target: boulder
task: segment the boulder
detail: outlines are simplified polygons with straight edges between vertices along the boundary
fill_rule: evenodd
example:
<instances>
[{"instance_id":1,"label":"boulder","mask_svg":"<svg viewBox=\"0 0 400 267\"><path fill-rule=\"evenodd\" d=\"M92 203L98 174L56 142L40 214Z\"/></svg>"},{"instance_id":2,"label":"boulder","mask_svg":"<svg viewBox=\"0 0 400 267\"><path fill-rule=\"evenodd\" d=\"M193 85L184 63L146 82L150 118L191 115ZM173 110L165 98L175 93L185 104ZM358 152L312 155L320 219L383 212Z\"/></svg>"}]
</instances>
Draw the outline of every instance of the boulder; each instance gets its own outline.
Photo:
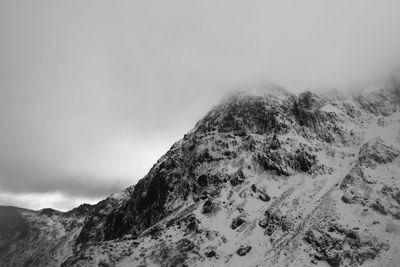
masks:
<instances>
[{"instance_id":1,"label":"boulder","mask_svg":"<svg viewBox=\"0 0 400 267\"><path fill-rule=\"evenodd\" d=\"M214 204L211 199L207 199L209 200L206 200L202 208L202 212L203 214L207 214L207 213L211 212L214 206Z\"/></svg>"},{"instance_id":2,"label":"boulder","mask_svg":"<svg viewBox=\"0 0 400 267\"><path fill-rule=\"evenodd\" d=\"M239 216L239 217L234 218L231 224L231 228L234 229L238 228L241 225L246 221L242 218L244 217Z\"/></svg>"},{"instance_id":3,"label":"boulder","mask_svg":"<svg viewBox=\"0 0 400 267\"><path fill-rule=\"evenodd\" d=\"M235 252L240 256L244 256L249 253L252 248L251 246L247 246L241 245L243 246L240 246L238 250Z\"/></svg>"}]
</instances>

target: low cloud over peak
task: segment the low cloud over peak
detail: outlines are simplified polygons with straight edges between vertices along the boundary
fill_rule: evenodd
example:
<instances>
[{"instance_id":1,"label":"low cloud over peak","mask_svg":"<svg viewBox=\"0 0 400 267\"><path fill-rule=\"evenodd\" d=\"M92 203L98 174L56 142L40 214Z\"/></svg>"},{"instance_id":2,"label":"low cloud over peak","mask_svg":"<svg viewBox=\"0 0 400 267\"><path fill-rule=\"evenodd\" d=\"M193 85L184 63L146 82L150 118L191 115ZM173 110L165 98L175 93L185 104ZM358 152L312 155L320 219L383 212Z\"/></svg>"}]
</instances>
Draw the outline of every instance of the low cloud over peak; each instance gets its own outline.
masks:
<instances>
[{"instance_id":1,"label":"low cloud over peak","mask_svg":"<svg viewBox=\"0 0 400 267\"><path fill-rule=\"evenodd\" d=\"M106 1L79 1L57 2L45 0L22 1L1 1L0 6L0 98L0 197L5 205L22 195L60 194L73 201L87 197L97 199L136 183L168 148L194 126L196 122L230 90L248 84L261 84L272 81L292 90L326 87L341 87L388 73L400 60L399 1L336 1L329 3L313 0L306 3L283 1L221 1L203 1L189 4L185 1L121 1L117 3ZM42 202L31 202L30 207L41 206Z\"/></svg>"}]
</instances>

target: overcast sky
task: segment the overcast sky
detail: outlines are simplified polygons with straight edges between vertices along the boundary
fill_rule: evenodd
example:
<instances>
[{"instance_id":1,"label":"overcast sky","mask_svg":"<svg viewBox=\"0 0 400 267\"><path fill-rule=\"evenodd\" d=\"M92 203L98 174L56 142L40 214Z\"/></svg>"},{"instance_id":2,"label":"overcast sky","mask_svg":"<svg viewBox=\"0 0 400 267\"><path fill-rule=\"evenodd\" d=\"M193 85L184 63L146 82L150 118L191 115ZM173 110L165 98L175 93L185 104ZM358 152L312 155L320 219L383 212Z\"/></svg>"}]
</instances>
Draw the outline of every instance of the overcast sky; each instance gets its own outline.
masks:
<instances>
[{"instance_id":1,"label":"overcast sky","mask_svg":"<svg viewBox=\"0 0 400 267\"><path fill-rule=\"evenodd\" d=\"M400 1L320 1L138 1L83 1L1 0L0 8L0 203L38 209L45 207L67 210L83 202L93 203L138 181L170 146L184 135L229 90L244 86L274 82L294 90L309 88L346 86L389 71L399 60L400 34Z\"/></svg>"}]
</instances>

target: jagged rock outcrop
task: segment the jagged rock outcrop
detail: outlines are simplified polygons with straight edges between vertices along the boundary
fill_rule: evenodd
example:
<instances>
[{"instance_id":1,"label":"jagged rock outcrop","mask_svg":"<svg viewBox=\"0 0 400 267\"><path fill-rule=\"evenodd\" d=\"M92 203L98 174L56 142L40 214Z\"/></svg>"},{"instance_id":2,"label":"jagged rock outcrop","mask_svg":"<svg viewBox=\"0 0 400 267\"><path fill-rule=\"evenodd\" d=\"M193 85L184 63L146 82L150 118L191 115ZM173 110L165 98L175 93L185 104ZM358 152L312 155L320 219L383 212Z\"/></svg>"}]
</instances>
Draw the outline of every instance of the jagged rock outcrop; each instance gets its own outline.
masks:
<instances>
[{"instance_id":1,"label":"jagged rock outcrop","mask_svg":"<svg viewBox=\"0 0 400 267\"><path fill-rule=\"evenodd\" d=\"M361 146L356 164L344 178L339 188L344 191L342 198L343 201L348 204L355 204L357 203L369 207L376 212L384 215L391 214L393 218L398 219L400 214L400 208L399 203L397 200L398 190L396 186L392 187L392 183L387 181L389 177L382 177L382 179L378 179L367 174L369 169L381 168L385 165L394 161L399 155L399 150L387 144L380 138L375 138L365 143ZM382 184L382 187L376 187L377 182L378 183Z\"/></svg>"},{"instance_id":2,"label":"jagged rock outcrop","mask_svg":"<svg viewBox=\"0 0 400 267\"><path fill-rule=\"evenodd\" d=\"M290 222L284 217L286 216L281 216L276 213L271 213L268 211L266 211L263 219L259 221L259 225L260 227L265 228L265 230L264 234L269 236L273 234L276 230L280 230L284 232L288 231L290 227Z\"/></svg>"},{"instance_id":3,"label":"jagged rock outcrop","mask_svg":"<svg viewBox=\"0 0 400 267\"><path fill-rule=\"evenodd\" d=\"M396 158L398 157L400 152L396 149L384 143L384 141L380 138L376 138L364 144L360 150L359 155L359 165L365 165L366 167L375 168L377 164L384 164L392 162Z\"/></svg>"},{"instance_id":4,"label":"jagged rock outcrop","mask_svg":"<svg viewBox=\"0 0 400 267\"><path fill-rule=\"evenodd\" d=\"M344 229L335 225L331 225L327 231L315 230L310 230L305 233L304 240L312 246L315 251L313 255L314 259L320 261L322 260L327 262L330 266L335 267L348 265L351 266L363 264L366 260L372 260L376 258L382 250L387 249L387 245L380 243L376 240L369 240L363 241L356 231Z\"/></svg>"},{"instance_id":5,"label":"jagged rock outcrop","mask_svg":"<svg viewBox=\"0 0 400 267\"><path fill-rule=\"evenodd\" d=\"M65 213L51 209L44 209L39 211L35 211L11 207L0 207L0 266L41 266L45 265L52 266L60 266L68 257L72 255L73 245L73 240L76 239L84 223L85 215L81 214L79 208L74 209L67 213Z\"/></svg>"},{"instance_id":6,"label":"jagged rock outcrop","mask_svg":"<svg viewBox=\"0 0 400 267\"><path fill-rule=\"evenodd\" d=\"M380 90L375 91L367 95L362 94L355 96L355 101L359 104L360 108L372 114L377 115L389 116L393 114L399 110L399 106L398 104L400 100L400 96L398 93L398 88L395 87L390 89Z\"/></svg>"},{"instance_id":7,"label":"jagged rock outcrop","mask_svg":"<svg viewBox=\"0 0 400 267\"><path fill-rule=\"evenodd\" d=\"M38 212L14 209L1 211L10 213L9 219L0 219L0 226L7 234L0 233L0 265L13 266L157 266L235 265L240 266L308 266L312 263L324 262L333 266L369 264L386 266L400 261L397 251L400 247L400 185L399 142L400 119L398 113L400 101L396 89L389 88L366 94L347 96L334 92L324 94L306 92L296 95L280 89L278 94L261 93L257 94L236 93L213 109L187 134L156 162L147 175L134 186L117 195L111 196L95 205L84 205L65 213L47 209ZM37 245L39 249L27 252L24 244Z\"/></svg>"}]
</instances>

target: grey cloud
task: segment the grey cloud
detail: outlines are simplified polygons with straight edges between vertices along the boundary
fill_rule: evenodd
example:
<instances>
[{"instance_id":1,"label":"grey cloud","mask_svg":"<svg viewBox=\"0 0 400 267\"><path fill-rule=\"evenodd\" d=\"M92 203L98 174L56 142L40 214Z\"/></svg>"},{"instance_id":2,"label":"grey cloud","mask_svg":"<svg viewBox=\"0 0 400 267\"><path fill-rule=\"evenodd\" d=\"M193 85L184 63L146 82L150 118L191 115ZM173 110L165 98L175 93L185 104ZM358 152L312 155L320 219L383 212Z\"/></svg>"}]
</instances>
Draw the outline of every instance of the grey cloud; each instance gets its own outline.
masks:
<instances>
[{"instance_id":1,"label":"grey cloud","mask_svg":"<svg viewBox=\"0 0 400 267\"><path fill-rule=\"evenodd\" d=\"M12 192L45 192L56 190L67 194L99 196L135 183L170 146L187 132L203 114L233 88L272 81L294 90L317 87L347 86L352 81L375 78L388 72L400 61L399 9L400 2L390 0L383 2L365 0L325 2L318 0L304 2L270 1L202 1L189 3L185 1L89 1L17 0L19 1L0 1L0 189Z\"/></svg>"},{"instance_id":2,"label":"grey cloud","mask_svg":"<svg viewBox=\"0 0 400 267\"><path fill-rule=\"evenodd\" d=\"M74 175L63 172L58 172L51 170L38 169L34 167L20 166L2 166L0 174L1 178L1 191L7 193L23 194L30 193L51 193L60 192L64 195L72 197L97 198L100 198L122 190L130 184L122 183L120 177L95 177L90 174L85 175L79 174Z\"/></svg>"}]
</instances>

